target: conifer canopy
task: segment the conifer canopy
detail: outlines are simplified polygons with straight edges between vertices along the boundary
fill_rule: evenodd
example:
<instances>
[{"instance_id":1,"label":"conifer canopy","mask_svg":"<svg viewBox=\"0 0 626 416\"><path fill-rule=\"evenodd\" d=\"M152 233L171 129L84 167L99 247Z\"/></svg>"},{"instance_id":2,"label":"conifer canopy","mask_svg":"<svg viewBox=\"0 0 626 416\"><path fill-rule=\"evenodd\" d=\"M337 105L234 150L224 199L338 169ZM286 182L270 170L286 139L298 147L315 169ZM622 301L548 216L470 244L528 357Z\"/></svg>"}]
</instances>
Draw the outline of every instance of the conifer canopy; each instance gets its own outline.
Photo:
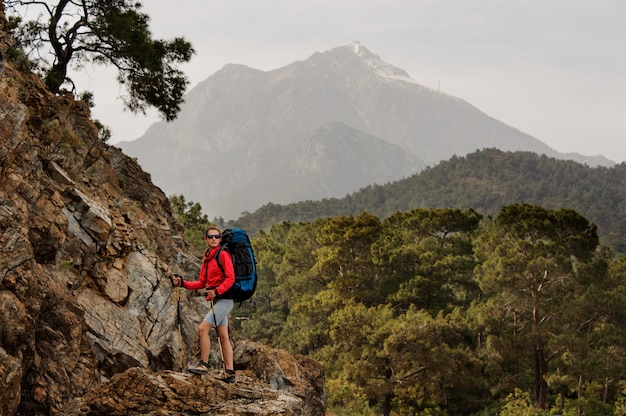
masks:
<instances>
[{"instance_id":1,"label":"conifer canopy","mask_svg":"<svg viewBox=\"0 0 626 416\"><path fill-rule=\"evenodd\" d=\"M31 20L20 22L18 38L24 48L37 55L36 61L43 73L47 84L51 91L59 93L64 83L74 84L67 74L70 63L79 68L88 62L112 65L118 69L117 81L125 87L127 93L122 98L126 107L132 111L144 113L147 107L154 106L168 122L175 119L182 103L185 90L190 81L176 65L190 60L194 52L191 44L182 37L177 37L172 40L153 39L149 27L149 16L141 12L141 3L127 0L58 0L54 1L6 0L7 11L12 11L22 20L27 14Z\"/></svg>"}]
</instances>

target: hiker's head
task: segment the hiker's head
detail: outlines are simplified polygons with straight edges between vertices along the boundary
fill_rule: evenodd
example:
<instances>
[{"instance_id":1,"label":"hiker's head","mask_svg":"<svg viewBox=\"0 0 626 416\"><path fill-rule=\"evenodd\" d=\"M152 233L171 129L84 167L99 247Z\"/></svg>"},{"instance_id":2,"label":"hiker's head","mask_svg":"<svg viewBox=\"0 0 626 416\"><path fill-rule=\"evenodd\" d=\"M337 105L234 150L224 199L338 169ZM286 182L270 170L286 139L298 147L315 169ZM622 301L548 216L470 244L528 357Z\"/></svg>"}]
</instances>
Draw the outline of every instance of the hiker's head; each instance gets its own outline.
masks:
<instances>
[{"instance_id":1,"label":"hiker's head","mask_svg":"<svg viewBox=\"0 0 626 416\"><path fill-rule=\"evenodd\" d=\"M206 243L211 247L216 247L221 241L221 232L219 228L215 226L211 226L206 229L204 238L205 238Z\"/></svg>"}]
</instances>

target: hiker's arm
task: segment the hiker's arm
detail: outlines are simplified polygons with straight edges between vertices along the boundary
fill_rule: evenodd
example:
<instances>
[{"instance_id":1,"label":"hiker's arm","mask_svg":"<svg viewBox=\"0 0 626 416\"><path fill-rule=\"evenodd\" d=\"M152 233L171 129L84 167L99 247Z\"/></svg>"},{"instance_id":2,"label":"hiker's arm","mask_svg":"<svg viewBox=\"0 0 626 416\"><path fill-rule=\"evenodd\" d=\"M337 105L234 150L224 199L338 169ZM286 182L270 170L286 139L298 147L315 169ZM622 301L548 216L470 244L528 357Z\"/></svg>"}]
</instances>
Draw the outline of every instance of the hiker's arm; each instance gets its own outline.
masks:
<instances>
[{"instance_id":1,"label":"hiker's arm","mask_svg":"<svg viewBox=\"0 0 626 416\"><path fill-rule=\"evenodd\" d=\"M185 280L181 278L180 280L181 284L182 287L189 290L197 290L202 289L206 287L206 278L202 277L207 275L205 270L206 264L203 264L203 265L200 272L200 279L196 281L185 281Z\"/></svg>"},{"instance_id":2,"label":"hiker's arm","mask_svg":"<svg viewBox=\"0 0 626 416\"><path fill-rule=\"evenodd\" d=\"M196 290L203 289L205 285L203 281L184 281L183 279L182 283L183 281L182 287L189 290Z\"/></svg>"},{"instance_id":3,"label":"hiker's arm","mask_svg":"<svg viewBox=\"0 0 626 416\"><path fill-rule=\"evenodd\" d=\"M208 263L209 262L205 261L202 263L202 267L200 267L200 275L198 280L183 280L183 288L191 290L198 290L203 289L207 286L206 283L208 272L207 267L208 269Z\"/></svg>"},{"instance_id":4,"label":"hiker's arm","mask_svg":"<svg viewBox=\"0 0 626 416\"><path fill-rule=\"evenodd\" d=\"M183 276L175 275L173 278L173 282L174 286L177 286L185 288L185 289L194 290L202 289L204 286L204 284L198 281L186 281L181 277Z\"/></svg>"}]
</instances>

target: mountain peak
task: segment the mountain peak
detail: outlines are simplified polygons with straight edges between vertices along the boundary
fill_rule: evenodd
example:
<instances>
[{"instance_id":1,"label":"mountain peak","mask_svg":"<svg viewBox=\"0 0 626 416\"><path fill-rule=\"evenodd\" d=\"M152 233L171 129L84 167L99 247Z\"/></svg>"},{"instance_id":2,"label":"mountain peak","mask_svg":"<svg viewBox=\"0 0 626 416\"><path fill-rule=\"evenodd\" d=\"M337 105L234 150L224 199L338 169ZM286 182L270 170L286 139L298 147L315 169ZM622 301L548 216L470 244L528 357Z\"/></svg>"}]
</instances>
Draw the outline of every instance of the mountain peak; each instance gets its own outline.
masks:
<instances>
[{"instance_id":1,"label":"mountain peak","mask_svg":"<svg viewBox=\"0 0 626 416\"><path fill-rule=\"evenodd\" d=\"M350 50L358 56L369 55L374 57L378 59L380 59L379 57L374 54L369 50L363 46L361 45L359 41L352 41L338 47L334 49L338 49L345 48L349 50Z\"/></svg>"},{"instance_id":2,"label":"mountain peak","mask_svg":"<svg viewBox=\"0 0 626 416\"><path fill-rule=\"evenodd\" d=\"M157 125L136 141L120 145L128 154L137 158L159 186L168 194L181 194L207 208L212 216L234 219L244 211L252 211L269 202L282 204L305 200L339 197L369 184L398 180L456 155L461 156L478 149L495 147L504 150L521 150L557 156L556 152L538 140L488 116L469 103L417 84L405 71L388 63L357 42L352 42L324 51L316 52L306 59L266 72L229 66L189 92L178 118L171 126ZM215 159L214 177L209 181L205 176L207 154ZM318 171L306 171L305 167L324 166ZM232 166L241 167L236 175L232 175ZM211 182L220 186L206 186Z\"/></svg>"},{"instance_id":3,"label":"mountain peak","mask_svg":"<svg viewBox=\"0 0 626 416\"><path fill-rule=\"evenodd\" d=\"M394 66L385 61L365 47L358 41L352 41L334 48L326 53L335 54L351 53L355 55L379 77L384 80L389 81L398 81L407 82L413 84L418 84L410 77L407 72L400 68Z\"/></svg>"}]
</instances>

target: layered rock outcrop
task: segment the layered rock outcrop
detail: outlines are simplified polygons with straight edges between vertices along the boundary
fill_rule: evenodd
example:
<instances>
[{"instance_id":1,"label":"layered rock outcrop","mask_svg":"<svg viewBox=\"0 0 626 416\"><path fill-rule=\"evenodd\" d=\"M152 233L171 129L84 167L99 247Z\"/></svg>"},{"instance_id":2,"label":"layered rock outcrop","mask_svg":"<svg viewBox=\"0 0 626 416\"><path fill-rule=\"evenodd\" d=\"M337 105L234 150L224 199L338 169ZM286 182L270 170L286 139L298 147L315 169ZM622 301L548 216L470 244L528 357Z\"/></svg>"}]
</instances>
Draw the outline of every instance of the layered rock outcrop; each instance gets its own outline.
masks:
<instances>
[{"instance_id":1,"label":"layered rock outcrop","mask_svg":"<svg viewBox=\"0 0 626 416\"><path fill-rule=\"evenodd\" d=\"M324 415L323 390L323 370L320 364L302 356L291 356L283 351L272 349L262 345L246 341L239 343L234 352L237 365L237 384L228 384L222 381L219 371L200 376L170 371L153 372L140 367L134 367L113 376L110 380L82 397L73 400L64 407L60 414L66 416L84 416L96 414L117 415L139 414L144 415L285 415Z\"/></svg>"},{"instance_id":2,"label":"layered rock outcrop","mask_svg":"<svg viewBox=\"0 0 626 416\"><path fill-rule=\"evenodd\" d=\"M132 158L100 141L87 104L70 95L52 96L38 77L21 71L5 61L0 77L0 415L199 414L319 415L324 413L323 369L317 362L242 340L235 345L239 383L232 386L210 377L192 377L183 373L197 345L196 327L206 307L192 294L171 288L170 276L175 272L192 276L199 268L198 254L182 240L182 228L173 217L168 198ZM178 331L175 324L179 295L185 313ZM0 45L0 53L6 53L6 45Z\"/></svg>"}]
</instances>

